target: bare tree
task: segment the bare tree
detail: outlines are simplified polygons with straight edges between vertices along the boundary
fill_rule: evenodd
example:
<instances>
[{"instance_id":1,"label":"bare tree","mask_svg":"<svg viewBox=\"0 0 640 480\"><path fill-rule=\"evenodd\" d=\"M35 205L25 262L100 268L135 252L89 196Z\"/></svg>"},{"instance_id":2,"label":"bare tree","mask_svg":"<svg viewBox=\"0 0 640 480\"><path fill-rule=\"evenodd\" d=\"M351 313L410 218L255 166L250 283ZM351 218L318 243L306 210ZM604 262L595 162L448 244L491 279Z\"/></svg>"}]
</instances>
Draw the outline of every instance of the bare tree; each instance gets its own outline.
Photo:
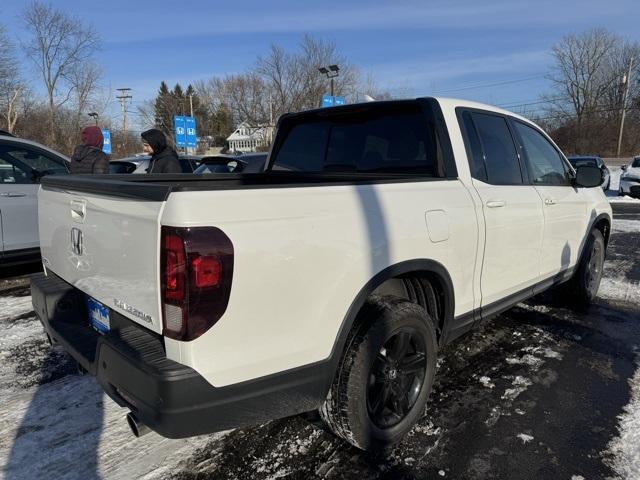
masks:
<instances>
[{"instance_id":1,"label":"bare tree","mask_svg":"<svg viewBox=\"0 0 640 480\"><path fill-rule=\"evenodd\" d=\"M623 78L627 72L630 58L639 56L640 46L636 43L632 43L603 29L593 29L578 35L569 35L553 47L552 53L555 59L555 67L549 78L555 87L554 92L542 98L548 105L545 114L546 123L556 129L556 137L563 147L574 153L611 153L617 140L619 121L622 112ZM636 79L630 87L630 99L638 98L638 74L633 74ZM630 129L637 125L638 116L631 115L629 122ZM635 148L637 142L627 142L627 149ZM626 138L638 138L629 134ZM635 72L640 73L640 68Z\"/></svg>"},{"instance_id":2,"label":"bare tree","mask_svg":"<svg viewBox=\"0 0 640 480\"><path fill-rule=\"evenodd\" d=\"M612 85L614 80L608 67L609 60L619 39L614 35L602 29L594 29L579 35L568 35L559 43L553 47L552 52L556 62L555 70L549 78L555 85L558 92L555 105L564 111L571 114L581 123L585 116L595 113L601 106L605 95Z\"/></svg>"},{"instance_id":3,"label":"bare tree","mask_svg":"<svg viewBox=\"0 0 640 480\"><path fill-rule=\"evenodd\" d=\"M264 57L259 57L254 72L259 76L271 95L272 108L277 116L289 112L305 110L318 107L322 93L328 90L328 79L318 72L318 67L336 64L340 69L339 75L334 80L334 94L352 97L357 94L358 78L358 72L337 49L335 43L315 38L309 35L305 35L300 43L298 52L288 53L281 47L273 44L268 55Z\"/></svg>"},{"instance_id":4,"label":"bare tree","mask_svg":"<svg viewBox=\"0 0 640 480\"><path fill-rule=\"evenodd\" d=\"M6 128L11 134L14 130L18 119L20 103L24 97L26 85L20 76L19 72L13 44L9 40L4 29L4 26L0 25L0 115L4 120Z\"/></svg>"},{"instance_id":5,"label":"bare tree","mask_svg":"<svg viewBox=\"0 0 640 480\"><path fill-rule=\"evenodd\" d=\"M99 46L99 37L92 27L84 24L80 20L70 16L48 4L35 1L25 9L23 17L25 27L30 32L31 37L23 46L25 53L33 62L42 78L47 95L49 134L52 141L55 136L55 122L56 110L70 99L78 86L73 77L82 71L86 71L86 65L92 58Z\"/></svg>"}]
</instances>

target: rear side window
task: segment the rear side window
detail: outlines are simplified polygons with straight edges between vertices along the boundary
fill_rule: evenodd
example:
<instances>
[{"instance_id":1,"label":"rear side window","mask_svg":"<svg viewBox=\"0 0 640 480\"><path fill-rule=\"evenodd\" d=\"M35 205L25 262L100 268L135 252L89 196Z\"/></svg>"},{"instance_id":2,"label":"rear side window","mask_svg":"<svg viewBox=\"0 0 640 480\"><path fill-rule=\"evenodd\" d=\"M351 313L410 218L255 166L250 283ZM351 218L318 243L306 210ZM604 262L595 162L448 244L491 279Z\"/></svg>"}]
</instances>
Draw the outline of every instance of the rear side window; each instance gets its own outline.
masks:
<instances>
[{"instance_id":1,"label":"rear side window","mask_svg":"<svg viewBox=\"0 0 640 480\"><path fill-rule=\"evenodd\" d=\"M567 185L568 181L565 168L559 153L547 139L539 132L533 128L518 121L514 121L515 128L521 138L527 159L530 175L534 184L559 185ZM597 162L595 158L591 162L592 166L597 166Z\"/></svg>"},{"instance_id":2,"label":"rear side window","mask_svg":"<svg viewBox=\"0 0 640 480\"><path fill-rule=\"evenodd\" d=\"M482 144L488 183L495 185L514 185L524 183L516 149L505 118L497 115L472 112L472 117Z\"/></svg>"},{"instance_id":3,"label":"rear side window","mask_svg":"<svg viewBox=\"0 0 640 480\"><path fill-rule=\"evenodd\" d=\"M341 114L323 122L295 124L289 131L282 145L276 154L273 166L274 170L293 170L309 172L327 172L397 173L418 174L429 176L438 176L438 165L442 163L442 153L435 130L426 119L418 105L405 105L402 109L388 110L371 110Z\"/></svg>"},{"instance_id":4,"label":"rear side window","mask_svg":"<svg viewBox=\"0 0 640 480\"><path fill-rule=\"evenodd\" d=\"M472 177L482 181L487 182L487 174L482 149L478 135L471 117L470 112L466 111L462 115L462 119L463 131L466 138L467 154Z\"/></svg>"}]
</instances>

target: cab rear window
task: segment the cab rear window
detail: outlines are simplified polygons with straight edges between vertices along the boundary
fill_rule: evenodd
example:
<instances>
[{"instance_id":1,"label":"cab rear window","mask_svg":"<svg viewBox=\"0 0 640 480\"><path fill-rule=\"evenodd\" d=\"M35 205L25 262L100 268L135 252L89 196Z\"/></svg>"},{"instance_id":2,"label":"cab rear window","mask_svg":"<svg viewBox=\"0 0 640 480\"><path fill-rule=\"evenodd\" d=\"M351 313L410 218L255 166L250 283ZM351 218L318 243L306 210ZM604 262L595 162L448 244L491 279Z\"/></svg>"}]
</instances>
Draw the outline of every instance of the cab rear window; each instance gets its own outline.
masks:
<instances>
[{"instance_id":1,"label":"cab rear window","mask_svg":"<svg viewBox=\"0 0 640 480\"><path fill-rule=\"evenodd\" d=\"M405 173L436 177L442 154L436 131L416 103L372 110L345 112L325 117L319 115L289 126L285 131L285 138L275 153L272 170L311 172Z\"/></svg>"}]
</instances>

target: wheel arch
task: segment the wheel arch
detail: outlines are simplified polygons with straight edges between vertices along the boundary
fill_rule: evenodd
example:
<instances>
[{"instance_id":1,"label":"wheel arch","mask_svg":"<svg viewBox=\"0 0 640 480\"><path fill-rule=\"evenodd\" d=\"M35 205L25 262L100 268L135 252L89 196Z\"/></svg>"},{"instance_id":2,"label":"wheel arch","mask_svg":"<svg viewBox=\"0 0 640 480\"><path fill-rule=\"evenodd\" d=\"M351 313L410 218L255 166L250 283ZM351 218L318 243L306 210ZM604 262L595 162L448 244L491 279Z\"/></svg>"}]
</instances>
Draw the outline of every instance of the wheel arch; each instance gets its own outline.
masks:
<instances>
[{"instance_id":1,"label":"wheel arch","mask_svg":"<svg viewBox=\"0 0 640 480\"><path fill-rule=\"evenodd\" d=\"M401 262L390 266L379 272L368 281L361 289L351 304L343 320L336 337L330 356L330 365L326 388L327 392L332 383L342 357L347 346L347 340L356 323L358 314L367 300L374 292L378 292L391 282L409 280L426 279L438 283L434 287L442 298L442 313L438 319L439 339L446 339L448 331L452 324L454 312L455 300L453 284L448 271L441 263L428 259L415 259ZM416 298L404 297L424 307L420 294L416 291Z\"/></svg>"}]
</instances>

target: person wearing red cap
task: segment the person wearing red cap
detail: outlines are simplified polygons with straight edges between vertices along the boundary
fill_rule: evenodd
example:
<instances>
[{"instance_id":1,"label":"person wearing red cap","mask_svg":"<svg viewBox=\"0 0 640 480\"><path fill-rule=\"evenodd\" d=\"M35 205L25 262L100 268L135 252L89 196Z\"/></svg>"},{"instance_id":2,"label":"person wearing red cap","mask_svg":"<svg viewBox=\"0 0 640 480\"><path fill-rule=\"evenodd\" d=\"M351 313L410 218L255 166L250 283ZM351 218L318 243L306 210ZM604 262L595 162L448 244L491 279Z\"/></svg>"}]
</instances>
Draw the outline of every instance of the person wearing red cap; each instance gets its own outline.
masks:
<instances>
[{"instance_id":1,"label":"person wearing red cap","mask_svg":"<svg viewBox=\"0 0 640 480\"><path fill-rule=\"evenodd\" d=\"M73 174L105 174L109 173L109 161L108 157L102 150L104 141L101 129L96 126L90 126L83 128L81 134L81 139L82 143L76 147L71 158L70 171Z\"/></svg>"}]
</instances>

